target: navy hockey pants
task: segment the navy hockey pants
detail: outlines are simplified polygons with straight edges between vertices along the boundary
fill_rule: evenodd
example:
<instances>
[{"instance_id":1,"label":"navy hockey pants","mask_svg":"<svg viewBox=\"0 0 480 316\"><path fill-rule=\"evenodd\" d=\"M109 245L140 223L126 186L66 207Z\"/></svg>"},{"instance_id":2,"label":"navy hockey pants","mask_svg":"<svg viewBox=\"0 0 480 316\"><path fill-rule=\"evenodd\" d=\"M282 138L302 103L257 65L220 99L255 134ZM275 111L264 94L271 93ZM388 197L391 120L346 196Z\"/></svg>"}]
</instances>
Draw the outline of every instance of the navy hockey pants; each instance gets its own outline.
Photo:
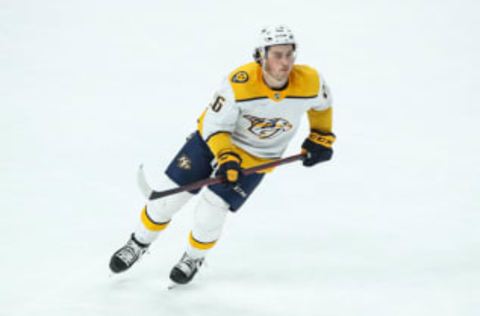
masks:
<instances>
[{"instance_id":1,"label":"navy hockey pants","mask_svg":"<svg viewBox=\"0 0 480 316\"><path fill-rule=\"evenodd\" d=\"M213 163L214 157L208 146L197 131L188 138L186 143L171 162L165 172L169 178L180 186L211 177L214 172ZM262 180L265 174L254 174L242 176L235 187L229 187L224 184L220 184L210 185L208 188L222 198L228 204L231 211L234 212L238 210L248 198ZM196 195L200 190L189 191Z\"/></svg>"}]
</instances>

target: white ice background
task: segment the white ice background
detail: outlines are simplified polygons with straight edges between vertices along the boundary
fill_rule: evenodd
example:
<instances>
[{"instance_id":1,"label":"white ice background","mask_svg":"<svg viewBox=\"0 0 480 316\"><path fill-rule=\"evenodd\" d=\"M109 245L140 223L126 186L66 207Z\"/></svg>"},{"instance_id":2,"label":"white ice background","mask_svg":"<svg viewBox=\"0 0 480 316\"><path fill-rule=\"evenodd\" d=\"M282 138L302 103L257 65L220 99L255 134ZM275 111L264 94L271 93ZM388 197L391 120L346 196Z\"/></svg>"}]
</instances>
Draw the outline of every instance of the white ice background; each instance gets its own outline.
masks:
<instances>
[{"instance_id":1,"label":"white ice background","mask_svg":"<svg viewBox=\"0 0 480 316\"><path fill-rule=\"evenodd\" d=\"M0 0L0 315L74 316L122 315L213 316L259 315L372 316L480 316L480 45L479 2L471 0L337 1L202 1ZM230 215L221 240L207 258L208 264L190 286L166 292L169 271L183 252L192 219L192 202L175 217L170 227L151 248L151 253L128 273L109 278L108 263L111 254L125 242L137 222L144 200L134 181L137 167L142 162L153 184L185 140L222 78L234 68L249 61L259 28L272 23L288 23L298 36L298 62L313 65L325 76L334 94L336 142L334 160L307 170L298 163L282 167L268 177L239 213ZM308 130L306 119L287 153L296 153Z\"/></svg>"}]
</instances>

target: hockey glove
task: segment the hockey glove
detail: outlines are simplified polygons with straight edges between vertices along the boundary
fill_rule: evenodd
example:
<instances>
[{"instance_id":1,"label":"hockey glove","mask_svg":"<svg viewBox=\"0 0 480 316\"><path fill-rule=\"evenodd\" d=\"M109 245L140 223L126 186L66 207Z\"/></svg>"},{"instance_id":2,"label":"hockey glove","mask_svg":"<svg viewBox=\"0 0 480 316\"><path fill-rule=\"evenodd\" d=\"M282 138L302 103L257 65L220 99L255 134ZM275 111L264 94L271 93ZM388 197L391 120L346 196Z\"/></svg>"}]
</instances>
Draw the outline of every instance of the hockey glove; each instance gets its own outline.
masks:
<instances>
[{"instance_id":1,"label":"hockey glove","mask_svg":"<svg viewBox=\"0 0 480 316\"><path fill-rule=\"evenodd\" d=\"M236 154L232 152L228 152L223 154L217 159L218 167L215 175L220 176L224 178L228 186L232 186L236 185L242 175L240 165L241 161L240 157Z\"/></svg>"},{"instance_id":2,"label":"hockey glove","mask_svg":"<svg viewBox=\"0 0 480 316\"><path fill-rule=\"evenodd\" d=\"M321 162L325 161L330 160L333 154L332 146L336 136L332 133L324 133L317 130L312 130L309 136L302 145L302 151L305 155L305 158L303 160L303 165L309 167Z\"/></svg>"}]
</instances>

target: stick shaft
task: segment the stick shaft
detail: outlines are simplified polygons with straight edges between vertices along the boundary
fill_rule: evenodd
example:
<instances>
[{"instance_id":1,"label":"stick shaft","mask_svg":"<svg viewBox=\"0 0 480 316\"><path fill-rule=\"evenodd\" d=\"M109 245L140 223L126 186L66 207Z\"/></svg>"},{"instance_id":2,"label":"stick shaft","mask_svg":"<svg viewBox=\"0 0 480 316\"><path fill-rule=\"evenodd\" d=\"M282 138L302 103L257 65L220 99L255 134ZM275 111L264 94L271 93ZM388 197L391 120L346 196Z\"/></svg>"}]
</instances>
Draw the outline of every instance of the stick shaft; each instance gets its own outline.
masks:
<instances>
[{"instance_id":1,"label":"stick shaft","mask_svg":"<svg viewBox=\"0 0 480 316\"><path fill-rule=\"evenodd\" d=\"M214 177L201 180L185 185L176 188L163 191L158 191L152 190L148 200L153 200L186 191L190 191L199 189L205 186L216 184L223 182L225 178L219 177ZM242 170L243 175L248 175L267 169L275 167L296 161L300 160L305 156L301 154L295 155L280 159L254 167Z\"/></svg>"}]
</instances>

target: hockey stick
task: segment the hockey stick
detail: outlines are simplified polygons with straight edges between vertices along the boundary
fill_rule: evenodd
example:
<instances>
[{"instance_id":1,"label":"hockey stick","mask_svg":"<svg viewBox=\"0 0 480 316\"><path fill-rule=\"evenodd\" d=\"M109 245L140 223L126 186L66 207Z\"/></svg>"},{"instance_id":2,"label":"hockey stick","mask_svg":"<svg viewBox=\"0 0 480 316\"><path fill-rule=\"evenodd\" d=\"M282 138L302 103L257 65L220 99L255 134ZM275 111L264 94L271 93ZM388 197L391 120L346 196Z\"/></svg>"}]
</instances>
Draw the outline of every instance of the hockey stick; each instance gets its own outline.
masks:
<instances>
[{"instance_id":1,"label":"hockey stick","mask_svg":"<svg viewBox=\"0 0 480 316\"><path fill-rule=\"evenodd\" d=\"M221 183L226 180L222 177L217 177L209 178L201 180L185 185L175 188L163 191L157 191L152 189L148 184L146 180L145 175L143 171L143 165L141 165L138 170L137 175L138 184L144 194L149 200L153 200L157 199L178 193L186 191L190 191L194 190L199 189L205 186ZM275 167L303 159L305 155L301 154L295 155L280 159L254 167L242 170L243 175L249 175L259 171Z\"/></svg>"}]
</instances>

